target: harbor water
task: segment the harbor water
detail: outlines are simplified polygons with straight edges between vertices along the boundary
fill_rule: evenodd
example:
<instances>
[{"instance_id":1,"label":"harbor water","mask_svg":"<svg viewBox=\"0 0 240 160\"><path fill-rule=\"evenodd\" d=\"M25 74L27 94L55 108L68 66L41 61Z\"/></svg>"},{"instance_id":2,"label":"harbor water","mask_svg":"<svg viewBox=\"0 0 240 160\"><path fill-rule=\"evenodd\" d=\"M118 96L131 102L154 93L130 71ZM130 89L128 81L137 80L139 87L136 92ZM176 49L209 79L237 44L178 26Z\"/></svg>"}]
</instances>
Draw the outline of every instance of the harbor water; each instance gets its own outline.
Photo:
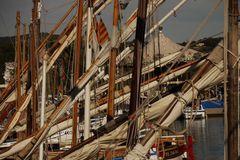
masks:
<instances>
[{"instance_id":1,"label":"harbor water","mask_svg":"<svg viewBox=\"0 0 240 160\"><path fill-rule=\"evenodd\" d=\"M223 160L224 158L224 121L223 117L210 117L206 119L198 119L193 121L191 129L188 130L188 134L192 136L193 136L194 142L194 152L195 160ZM178 120L174 125L175 129L182 129L188 125L188 121L184 120Z\"/></svg>"}]
</instances>

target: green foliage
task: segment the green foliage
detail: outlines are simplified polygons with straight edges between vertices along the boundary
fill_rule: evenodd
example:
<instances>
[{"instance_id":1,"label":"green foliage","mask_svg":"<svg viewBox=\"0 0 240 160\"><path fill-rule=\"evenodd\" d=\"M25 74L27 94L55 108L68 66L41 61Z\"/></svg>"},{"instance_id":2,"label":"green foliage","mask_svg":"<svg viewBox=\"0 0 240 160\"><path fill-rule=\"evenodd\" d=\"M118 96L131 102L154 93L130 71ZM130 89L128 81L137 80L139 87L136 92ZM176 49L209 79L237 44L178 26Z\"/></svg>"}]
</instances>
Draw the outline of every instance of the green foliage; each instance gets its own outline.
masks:
<instances>
[{"instance_id":1,"label":"green foliage","mask_svg":"<svg viewBox=\"0 0 240 160\"><path fill-rule=\"evenodd\" d=\"M15 49L13 45L14 39L13 37L1 37L0 40L0 84L4 83L3 74L4 74L5 66L5 62L10 62L14 61Z\"/></svg>"}]
</instances>

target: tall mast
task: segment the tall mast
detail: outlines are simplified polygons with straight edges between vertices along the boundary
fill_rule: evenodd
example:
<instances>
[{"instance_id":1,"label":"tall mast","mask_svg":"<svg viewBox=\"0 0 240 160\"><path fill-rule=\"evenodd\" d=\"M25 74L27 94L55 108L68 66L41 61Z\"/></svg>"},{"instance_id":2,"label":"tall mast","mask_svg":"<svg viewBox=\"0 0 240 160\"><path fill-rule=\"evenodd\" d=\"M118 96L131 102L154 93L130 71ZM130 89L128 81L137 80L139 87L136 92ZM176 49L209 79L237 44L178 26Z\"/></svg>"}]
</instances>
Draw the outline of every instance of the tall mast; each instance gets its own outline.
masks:
<instances>
[{"instance_id":1,"label":"tall mast","mask_svg":"<svg viewBox=\"0 0 240 160\"><path fill-rule=\"evenodd\" d=\"M76 83L78 78L79 78L80 72L80 62L81 46L81 42L82 26L83 8L83 4L82 0L78 0L78 7L77 24L77 32L76 43L75 62L74 82L75 83ZM72 137L72 146L76 145L77 143L77 126L78 108L78 103L76 102L73 107L73 120Z\"/></svg>"},{"instance_id":2,"label":"tall mast","mask_svg":"<svg viewBox=\"0 0 240 160\"><path fill-rule=\"evenodd\" d=\"M21 12L17 11L16 19L17 23L17 102L16 100L17 104L17 108L21 107L20 106L21 100L21 81L20 77L21 69L21 49L20 45L21 47L20 34L20 13Z\"/></svg>"},{"instance_id":3,"label":"tall mast","mask_svg":"<svg viewBox=\"0 0 240 160\"><path fill-rule=\"evenodd\" d=\"M43 67L42 67L43 69L42 74L43 72L42 77L43 75L42 84L42 91L41 104L41 108L40 123L40 127L43 127L44 123L45 106L46 100L46 67L47 63L46 56L44 56L43 59ZM40 146L39 156L39 160L43 160L44 159L43 148L43 143L41 143Z\"/></svg>"},{"instance_id":4,"label":"tall mast","mask_svg":"<svg viewBox=\"0 0 240 160\"><path fill-rule=\"evenodd\" d=\"M23 51L23 55L22 58L23 56L23 61L22 68L26 63L26 24L23 24L23 48L22 53Z\"/></svg>"},{"instance_id":5,"label":"tall mast","mask_svg":"<svg viewBox=\"0 0 240 160\"><path fill-rule=\"evenodd\" d=\"M228 66L228 85L227 83L229 89L227 91L227 102L228 110L227 108L228 124L228 160L236 160L239 158L238 151L238 122L239 124L238 115L239 114L238 105L239 105L238 100L239 93L238 92L239 87L238 84L238 31L238 13L239 15L238 6L238 0L229 0L228 13L229 26L228 27L229 34L228 41L228 48L230 53L227 54Z\"/></svg>"},{"instance_id":6,"label":"tall mast","mask_svg":"<svg viewBox=\"0 0 240 160\"><path fill-rule=\"evenodd\" d=\"M32 120L32 105L30 102L27 107L27 118L26 116L27 121L27 125L26 134L27 136L31 135L32 131L32 125L33 127ZM32 84L32 63L31 59L32 61L31 47L29 47L30 49L28 53L29 55L28 54L29 60L28 58L30 66L28 69L28 74L26 86L26 90L25 93L31 88ZM29 27L29 38L31 34L32 36L32 24L30 24ZM33 101L32 99L31 101Z\"/></svg>"},{"instance_id":7,"label":"tall mast","mask_svg":"<svg viewBox=\"0 0 240 160\"><path fill-rule=\"evenodd\" d=\"M31 47L31 75L32 91L32 99L32 129L34 133L37 129L36 120L37 104L37 99L36 82L36 55L35 50L36 52L35 35L35 25L36 19L35 15L35 11L33 8L32 13L32 30Z\"/></svg>"},{"instance_id":8,"label":"tall mast","mask_svg":"<svg viewBox=\"0 0 240 160\"><path fill-rule=\"evenodd\" d=\"M147 0L139 0L138 4L137 21L136 31L135 42L135 47L133 59L133 69L132 73L131 92L129 113L130 118L131 116L130 122L131 120L131 125L129 125L128 134L127 149L131 150L136 143L137 137L137 120L136 120L134 115L136 111L139 106L140 96L141 76L142 61L143 53L144 42L145 26L146 22L147 4Z\"/></svg>"},{"instance_id":9,"label":"tall mast","mask_svg":"<svg viewBox=\"0 0 240 160\"><path fill-rule=\"evenodd\" d=\"M88 139L90 136L90 91L91 89L90 82L88 82L85 88L85 100L84 117L84 140ZM89 0L88 3L87 27L87 33L86 54L86 70L88 70L91 65L92 54L92 50L89 42L89 38L91 30L92 18L92 2L93 1Z\"/></svg>"},{"instance_id":10,"label":"tall mast","mask_svg":"<svg viewBox=\"0 0 240 160\"><path fill-rule=\"evenodd\" d=\"M224 142L227 142L228 136L228 126L227 128L228 123L227 108L228 110L227 103L227 63L228 45L228 1L230 0L224 0ZM228 143L224 143L224 160L227 160L228 154Z\"/></svg>"},{"instance_id":11,"label":"tall mast","mask_svg":"<svg viewBox=\"0 0 240 160\"><path fill-rule=\"evenodd\" d=\"M26 34L27 30L26 29L26 25L24 22L23 27L23 35L22 42L23 40L22 47L22 65L21 63L22 70L22 74L24 71L24 67L26 64L26 45L27 41ZM27 91L26 82L28 80L24 79L22 81L23 86L22 84L23 88L24 93L25 92ZM26 115L28 114L26 111Z\"/></svg>"},{"instance_id":12,"label":"tall mast","mask_svg":"<svg viewBox=\"0 0 240 160\"><path fill-rule=\"evenodd\" d=\"M116 65L116 57L118 50L118 27L119 9L119 2L118 0L114 0L114 4L113 19L113 28L111 44L112 49L111 50L109 64L109 79L108 96L108 102L107 117L108 121L112 119L113 119L114 115L114 110L115 88L115 83Z\"/></svg>"},{"instance_id":13,"label":"tall mast","mask_svg":"<svg viewBox=\"0 0 240 160\"><path fill-rule=\"evenodd\" d=\"M33 131L34 133L37 129L36 114L38 110L38 93L36 85L37 83L37 73L39 65L38 63L38 59L37 55L36 50L38 47L40 42L39 38L40 32L40 17L39 10L40 0L33 0L32 20L32 60L32 76L31 80L32 80L33 103L32 114L32 119Z\"/></svg>"},{"instance_id":14,"label":"tall mast","mask_svg":"<svg viewBox=\"0 0 240 160\"><path fill-rule=\"evenodd\" d=\"M40 14L41 4L40 0L33 0L33 5L34 9L35 13L34 11L35 23L35 40L36 46L39 46L40 42Z\"/></svg>"}]
</instances>

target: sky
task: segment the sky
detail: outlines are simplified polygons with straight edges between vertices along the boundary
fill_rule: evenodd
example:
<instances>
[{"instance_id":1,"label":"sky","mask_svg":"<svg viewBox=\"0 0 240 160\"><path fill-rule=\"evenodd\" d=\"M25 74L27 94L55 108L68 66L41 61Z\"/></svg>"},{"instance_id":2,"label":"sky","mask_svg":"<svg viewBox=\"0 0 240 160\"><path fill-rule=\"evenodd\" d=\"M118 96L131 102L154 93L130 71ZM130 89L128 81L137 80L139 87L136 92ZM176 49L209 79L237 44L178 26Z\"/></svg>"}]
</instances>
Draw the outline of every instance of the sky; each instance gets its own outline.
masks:
<instances>
[{"instance_id":1,"label":"sky","mask_svg":"<svg viewBox=\"0 0 240 160\"><path fill-rule=\"evenodd\" d=\"M196 28L207 15L209 11L219 0L188 0L188 2L176 12L176 16L173 16L166 21L163 25L163 31L165 34L176 42L180 42L187 41L193 33ZM18 9L21 13L21 22L29 24L31 19L32 0L1 0L0 11L0 37L5 36L13 36L15 33L16 16L16 12ZM42 0L43 6L41 18L42 23L41 28L41 32L48 32L71 5L75 0ZM196 40L200 38L207 37L211 36L223 31L223 4L221 4L210 19L208 23L200 33ZM156 22L162 18L168 11L180 2L180 0L167 0L162 6L158 8L154 15L154 21ZM109 5L101 14L104 21L108 28L109 34L111 34L112 14L112 5ZM123 22L137 6L138 0L131 0L130 4L122 15L123 15Z\"/></svg>"}]
</instances>

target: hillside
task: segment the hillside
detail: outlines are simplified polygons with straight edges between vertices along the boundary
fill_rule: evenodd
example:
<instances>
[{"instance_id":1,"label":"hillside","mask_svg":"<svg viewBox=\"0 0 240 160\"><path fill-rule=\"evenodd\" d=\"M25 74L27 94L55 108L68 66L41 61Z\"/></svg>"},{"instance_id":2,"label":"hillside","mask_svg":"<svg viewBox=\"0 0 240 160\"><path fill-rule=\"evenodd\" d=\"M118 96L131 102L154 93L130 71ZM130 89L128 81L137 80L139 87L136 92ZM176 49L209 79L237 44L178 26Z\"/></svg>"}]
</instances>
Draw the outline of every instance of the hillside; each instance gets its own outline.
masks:
<instances>
[{"instance_id":1,"label":"hillside","mask_svg":"<svg viewBox=\"0 0 240 160\"><path fill-rule=\"evenodd\" d=\"M4 74L5 66L5 62L13 62L15 57L15 37L0 37L0 84L4 83L3 74ZM53 35L53 38L51 40L52 43L57 39L58 35ZM44 37L48 34L46 33L41 33L41 37ZM28 41L29 37L29 35L26 35ZM22 35L21 38L22 40ZM26 43L29 44L28 42Z\"/></svg>"},{"instance_id":2,"label":"hillside","mask_svg":"<svg viewBox=\"0 0 240 160\"><path fill-rule=\"evenodd\" d=\"M14 61L15 48L14 47L15 43L14 45L15 38L13 37L0 37L0 84L4 83L3 74L4 74L5 66L5 62L9 62Z\"/></svg>"}]
</instances>

